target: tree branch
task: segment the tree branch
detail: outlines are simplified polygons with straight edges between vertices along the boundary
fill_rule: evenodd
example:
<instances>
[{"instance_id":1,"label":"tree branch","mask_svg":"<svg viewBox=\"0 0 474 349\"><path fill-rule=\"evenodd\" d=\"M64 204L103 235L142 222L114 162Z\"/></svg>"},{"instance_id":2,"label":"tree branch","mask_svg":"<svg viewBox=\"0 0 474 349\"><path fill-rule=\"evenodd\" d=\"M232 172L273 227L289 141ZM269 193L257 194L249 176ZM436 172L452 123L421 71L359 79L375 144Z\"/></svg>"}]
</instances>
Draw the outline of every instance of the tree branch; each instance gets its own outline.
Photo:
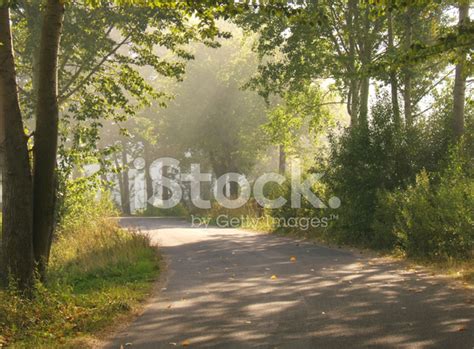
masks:
<instances>
[{"instance_id":1,"label":"tree branch","mask_svg":"<svg viewBox=\"0 0 474 349\"><path fill-rule=\"evenodd\" d=\"M60 105L62 104L69 98L73 95L93 76L102 66L108 59L108 58L114 54L127 42L131 35L129 34L118 44L108 53L103 57L95 67L93 67L87 76L82 79L73 89L66 93L67 89L72 85L70 84L67 85L64 90L61 94L58 99ZM81 70L82 66L81 68L78 70Z\"/></svg>"}]
</instances>

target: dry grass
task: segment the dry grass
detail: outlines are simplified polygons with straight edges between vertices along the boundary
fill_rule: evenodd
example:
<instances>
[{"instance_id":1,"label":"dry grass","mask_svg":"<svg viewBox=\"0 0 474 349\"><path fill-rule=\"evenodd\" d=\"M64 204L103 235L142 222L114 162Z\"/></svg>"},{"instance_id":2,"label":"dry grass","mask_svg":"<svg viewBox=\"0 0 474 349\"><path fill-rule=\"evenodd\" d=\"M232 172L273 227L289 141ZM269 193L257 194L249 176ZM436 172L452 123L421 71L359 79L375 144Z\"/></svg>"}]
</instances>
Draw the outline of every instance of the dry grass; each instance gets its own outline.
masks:
<instances>
[{"instance_id":1,"label":"dry grass","mask_svg":"<svg viewBox=\"0 0 474 349\"><path fill-rule=\"evenodd\" d=\"M80 217L69 217L62 226L53 246L47 284L38 286L33 300L23 298L14 289L0 291L0 346L5 345L14 348L54 348L91 347L95 337L118 320L128 317L151 292L154 280L157 278L159 267L157 252L145 236L122 230L112 221L103 218L104 214L98 206L95 210L84 210Z\"/></svg>"}]
</instances>

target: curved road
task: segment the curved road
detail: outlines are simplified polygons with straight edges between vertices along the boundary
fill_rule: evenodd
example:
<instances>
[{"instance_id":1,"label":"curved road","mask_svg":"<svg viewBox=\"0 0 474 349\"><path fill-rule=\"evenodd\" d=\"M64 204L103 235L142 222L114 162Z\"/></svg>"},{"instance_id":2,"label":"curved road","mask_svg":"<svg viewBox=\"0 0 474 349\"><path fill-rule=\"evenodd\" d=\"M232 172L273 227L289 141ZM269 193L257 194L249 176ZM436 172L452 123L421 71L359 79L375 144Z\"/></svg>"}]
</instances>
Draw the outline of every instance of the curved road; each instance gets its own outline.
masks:
<instances>
[{"instance_id":1,"label":"curved road","mask_svg":"<svg viewBox=\"0 0 474 349\"><path fill-rule=\"evenodd\" d=\"M419 271L409 270L396 263L366 257L348 252L319 246L309 242L233 229L204 228L192 228L189 223L175 219L157 218L129 218L122 221L123 225L138 228L150 235L154 243L158 244L168 263L162 288L152 299L142 315L114 338L108 348L171 348L175 347L206 348L372 348L474 348L474 309L472 292L456 288L441 280Z\"/></svg>"}]
</instances>

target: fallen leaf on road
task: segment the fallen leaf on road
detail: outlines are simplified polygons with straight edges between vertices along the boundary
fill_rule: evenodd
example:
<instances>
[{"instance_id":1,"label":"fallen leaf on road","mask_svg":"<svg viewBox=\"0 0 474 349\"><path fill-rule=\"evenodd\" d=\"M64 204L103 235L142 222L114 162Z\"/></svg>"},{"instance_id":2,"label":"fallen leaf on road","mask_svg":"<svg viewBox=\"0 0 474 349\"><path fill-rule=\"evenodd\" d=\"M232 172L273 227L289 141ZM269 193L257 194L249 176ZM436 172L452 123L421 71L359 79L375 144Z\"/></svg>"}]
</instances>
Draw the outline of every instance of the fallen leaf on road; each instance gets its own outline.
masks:
<instances>
[{"instance_id":1,"label":"fallen leaf on road","mask_svg":"<svg viewBox=\"0 0 474 349\"><path fill-rule=\"evenodd\" d=\"M412 292L419 293L423 292L423 289L411 288L409 288L408 291Z\"/></svg>"},{"instance_id":2,"label":"fallen leaf on road","mask_svg":"<svg viewBox=\"0 0 474 349\"><path fill-rule=\"evenodd\" d=\"M296 257L295 256L291 256L290 259L291 262L296 262Z\"/></svg>"},{"instance_id":3,"label":"fallen leaf on road","mask_svg":"<svg viewBox=\"0 0 474 349\"><path fill-rule=\"evenodd\" d=\"M171 308L172 305L170 303L167 307L168 309Z\"/></svg>"},{"instance_id":4,"label":"fallen leaf on road","mask_svg":"<svg viewBox=\"0 0 474 349\"><path fill-rule=\"evenodd\" d=\"M466 331L466 327L460 327L458 330L458 332L461 332Z\"/></svg>"},{"instance_id":5,"label":"fallen leaf on road","mask_svg":"<svg viewBox=\"0 0 474 349\"><path fill-rule=\"evenodd\" d=\"M272 275L270 279L272 280L276 280L277 278L277 276L276 275Z\"/></svg>"},{"instance_id":6,"label":"fallen leaf on road","mask_svg":"<svg viewBox=\"0 0 474 349\"><path fill-rule=\"evenodd\" d=\"M190 345L190 341L189 340L185 340L181 342L181 345L185 347L189 346Z\"/></svg>"}]
</instances>

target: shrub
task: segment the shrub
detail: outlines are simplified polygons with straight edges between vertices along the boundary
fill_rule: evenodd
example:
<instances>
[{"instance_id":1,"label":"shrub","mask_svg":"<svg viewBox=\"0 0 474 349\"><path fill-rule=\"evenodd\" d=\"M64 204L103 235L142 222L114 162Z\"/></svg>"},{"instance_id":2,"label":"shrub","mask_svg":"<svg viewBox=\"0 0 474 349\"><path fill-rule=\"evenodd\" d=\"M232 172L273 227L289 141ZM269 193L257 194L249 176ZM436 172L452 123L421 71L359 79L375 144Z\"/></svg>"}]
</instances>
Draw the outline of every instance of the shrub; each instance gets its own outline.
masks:
<instances>
[{"instance_id":1,"label":"shrub","mask_svg":"<svg viewBox=\"0 0 474 349\"><path fill-rule=\"evenodd\" d=\"M472 208L474 207L474 181L473 183L471 156L466 151L463 144L451 153L450 160L451 166L440 175L432 175L431 179L426 171L421 171L416 179L416 183L404 190L400 189L393 192L383 192L379 194L373 229L375 234L374 243L379 247L393 248L398 247L404 251L408 256L425 258L437 260L458 259L466 259L471 257L474 245L474 220Z\"/></svg>"},{"instance_id":2,"label":"shrub","mask_svg":"<svg viewBox=\"0 0 474 349\"><path fill-rule=\"evenodd\" d=\"M152 206L149 206L145 209L141 211L136 211L136 215L140 216L149 217L185 217L189 215L188 209L186 208L184 204L180 203L172 208L166 209L160 208Z\"/></svg>"},{"instance_id":3,"label":"shrub","mask_svg":"<svg viewBox=\"0 0 474 349\"><path fill-rule=\"evenodd\" d=\"M409 256L443 260L452 258L459 259L470 258L474 244L474 222L472 214L472 207L474 207L474 184L471 180L449 173L442 176L438 185L432 183L424 171L417 178L416 185L410 187L405 191L398 194L400 201L400 208L397 213L395 229L401 245Z\"/></svg>"},{"instance_id":4,"label":"shrub","mask_svg":"<svg viewBox=\"0 0 474 349\"><path fill-rule=\"evenodd\" d=\"M397 216L399 212L401 203L400 200L400 196L397 192L393 192L382 190L377 193L377 202L374 213L374 219L371 227L373 232L373 237L370 243L370 247L383 250L392 250L398 247L398 238L395 229Z\"/></svg>"},{"instance_id":5,"label":"shrub","mask_svg":"<svg viewBox=\"0 0 474 349\"><path fill-rule=\"evenodd\" d=\"M361 127L348 130L340 137L331 141L331 150L326 179L330 192L341 199L342 205L338 212L339 218L334 227L334 234L337 240L344 243L369 246L374 244L375 233L373 229L374 215L378 200L377 196L380 191L391 191L397 188L402 187L414 179L417 167L408 160L415 150L412 139L416 137L416 129L405 133L394 124L389 100L383 99L372 109L372 120L367 128ZM389 241L377 241L383 244L390 244Z\"/></svg>"}]
</instances>

